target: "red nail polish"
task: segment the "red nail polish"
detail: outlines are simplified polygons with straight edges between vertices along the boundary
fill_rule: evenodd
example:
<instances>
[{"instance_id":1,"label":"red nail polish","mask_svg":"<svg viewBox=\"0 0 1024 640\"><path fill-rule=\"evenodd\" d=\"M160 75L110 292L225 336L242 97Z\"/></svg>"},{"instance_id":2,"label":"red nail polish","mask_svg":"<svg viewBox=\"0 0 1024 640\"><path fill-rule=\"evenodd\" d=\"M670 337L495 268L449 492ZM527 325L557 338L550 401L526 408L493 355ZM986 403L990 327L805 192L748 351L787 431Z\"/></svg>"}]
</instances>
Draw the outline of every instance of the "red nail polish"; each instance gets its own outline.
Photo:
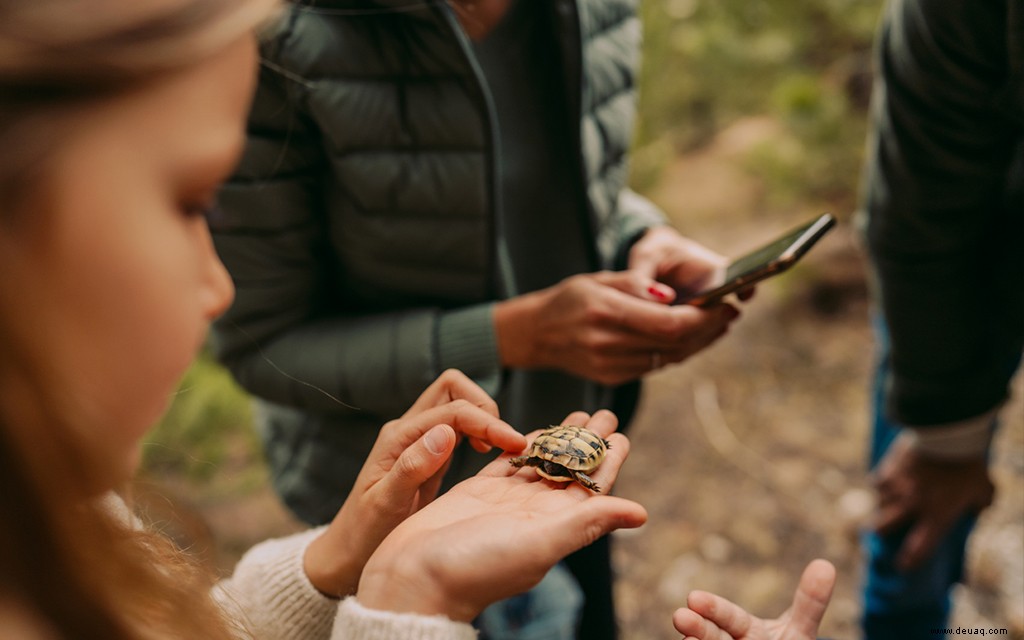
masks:
<instances>
[{"instance_id":1,"label":"red nail polish","mask_svg":"<svg viewBox=\"0 0 1024 640\"><path fill-rule=\"evenodd\" d=\"M668 295L653 285L648 287L647 291L652 295L660 300L668 300Z\"/></svg>"}]
</instances>

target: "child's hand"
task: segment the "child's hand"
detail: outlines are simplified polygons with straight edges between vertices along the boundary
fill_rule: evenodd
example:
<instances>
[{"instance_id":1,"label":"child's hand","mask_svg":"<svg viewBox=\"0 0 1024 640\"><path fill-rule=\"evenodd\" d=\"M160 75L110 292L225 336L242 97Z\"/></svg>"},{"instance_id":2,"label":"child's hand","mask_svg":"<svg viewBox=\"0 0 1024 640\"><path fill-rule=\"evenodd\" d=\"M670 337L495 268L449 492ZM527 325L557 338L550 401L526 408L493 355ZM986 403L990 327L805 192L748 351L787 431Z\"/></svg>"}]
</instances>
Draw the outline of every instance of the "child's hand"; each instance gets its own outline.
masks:
<instances>
[{"instance_id":1,"label":"child's hand","mask_svg":"<svg viewBox=\"0 0 1024 640\"><path fill-rule=\"evenodd\" d=\"M459 371L446 371L429 387L403 416L384 425L345 503L326 531L309 545L304 560L304 567L312 584L323 593L340 597L354 592L366 562L384 538L402 521L434 499L459 436L469 437L477 450L486 450L493 446L512 452L521 452L527 443L525 437L499 418L497 405L484 391Z\"/></svg>"},{"instance_id":2,"label":"child's hand","mask_svg":"<svg viewBox=\"0 0 1024 640\"><path fill-rule=\"evenodd\" d=\"M701 591L692 592L687 599L687 608L678 608L673 617L673 623L677 631L683 634L685 640L814 640L830 599L836 578L835 569L831 563L819 559L810 563L803 573L791 607L777 619L765 620L755 617L737 605L716 595Z\"/></svg>"},{"instance_id":3,"label":"child's hand","mask_svg":"<svg viewBox=\"0 0 1024 640\"><path fill-rule=\"evenodd\" d=\"M590 491L575 483L560 484L541 479L534 468L515 468L508 463L510 456L504 454L474 477L464 481L398 526L368 562L358 589L359 601L366 607L389 611L444 615L454 620L469 621L492 602L523 592L536 585L557 561L614 529L638 527L646 521L646 511L635 502ZM564 423L583 425L612 442L603 464L590 475L604 489L612 486L630 447L626 437L613 433L618 421L609 411L600 411L590 418L584 413L571 414Z\"/></svg>"}]
</instances>

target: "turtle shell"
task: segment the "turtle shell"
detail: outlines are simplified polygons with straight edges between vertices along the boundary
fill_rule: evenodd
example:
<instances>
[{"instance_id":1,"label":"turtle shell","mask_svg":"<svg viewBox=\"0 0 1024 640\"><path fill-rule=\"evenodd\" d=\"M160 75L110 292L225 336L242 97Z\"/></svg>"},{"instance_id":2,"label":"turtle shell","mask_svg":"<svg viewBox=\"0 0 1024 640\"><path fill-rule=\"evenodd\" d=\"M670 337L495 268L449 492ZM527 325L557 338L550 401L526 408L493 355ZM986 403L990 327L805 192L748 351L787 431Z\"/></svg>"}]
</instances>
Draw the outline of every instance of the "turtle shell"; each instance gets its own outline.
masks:
<instances>
[{"instance_id":1,"label":"turtle shell","mask_svg":"<svg viewBox=\"0 0 1024 640\"><path fill-rule=\"evenodd\" d=\"M575 471L588 472L598 468L605 456L610 443L584 427L568 425L553 426L539 434L532 444L527 456L549 461Z\"/></svg>"}]
</instances>

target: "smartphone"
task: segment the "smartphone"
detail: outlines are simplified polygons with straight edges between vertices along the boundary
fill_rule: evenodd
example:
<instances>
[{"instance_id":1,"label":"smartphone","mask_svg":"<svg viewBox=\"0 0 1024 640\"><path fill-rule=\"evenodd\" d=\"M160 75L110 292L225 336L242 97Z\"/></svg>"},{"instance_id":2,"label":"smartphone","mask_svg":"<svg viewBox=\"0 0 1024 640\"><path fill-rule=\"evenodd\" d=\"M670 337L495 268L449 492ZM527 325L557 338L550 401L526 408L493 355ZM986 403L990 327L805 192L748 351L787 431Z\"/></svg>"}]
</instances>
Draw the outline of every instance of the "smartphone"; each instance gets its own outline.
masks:
<instances>
[{"instance_id":1,"label":"smartphone","mask_svg":"<svg viewBox=\"0 0 1024 640\"><path fill-rule=\"evenodd\" d=\"M764 279L787 270L835 225L836 221L832 214L825 213L817 218L796 228L759 248L733 261L713 277L711 281L699 292L685 297L679 301L686 304L705 307L719 303L723 297Z\"/></svg>"}]
</instances>

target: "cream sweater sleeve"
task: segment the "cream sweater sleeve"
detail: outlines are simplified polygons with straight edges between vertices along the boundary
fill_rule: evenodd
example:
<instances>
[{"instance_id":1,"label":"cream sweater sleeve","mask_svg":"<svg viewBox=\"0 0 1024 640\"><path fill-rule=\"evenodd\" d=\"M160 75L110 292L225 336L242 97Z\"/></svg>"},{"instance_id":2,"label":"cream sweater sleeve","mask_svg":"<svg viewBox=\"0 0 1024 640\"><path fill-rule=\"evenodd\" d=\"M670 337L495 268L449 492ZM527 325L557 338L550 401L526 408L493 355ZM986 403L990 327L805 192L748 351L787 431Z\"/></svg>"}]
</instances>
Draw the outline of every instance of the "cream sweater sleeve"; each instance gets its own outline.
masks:
<instances>
[{"instance_id":1,"label":"cream sweater sleeve","mask_svg":"<svg viewBox=\"0 0 1024 640\"><path fill-rule=\"evenodd\" d=\"M342 601L330 640L476 640L477 632L470 624L455 622L443 616L429 616L378 611L365 608L357 602L355 596Z\"/></svg>"},{"instance_id":2,"label":"cream sweater sleeve","mask_svg":"<svg viewBox=\"0 0 1024 640\"><path fill-rule=\"evenodd\" d=\"M288 537L269 540L255 546L242 557L231 576L214 586L213 596L237 627L239 637L260 640L294 639L299 640L327 639L331 637L331 628L338 606L338 601L323 595L310 583L303 568L303 558L307 545L320 533L320 529L313 529Z\"/></svg>"},{"instance_id":3,"label":"cream sweater sleeve","mask_svg":"<svg viewBox=\"0 0 1024 640\"><path fill-rule=\"evenodd\" d=\"M352 597L341 602L323 595L310 584L303 568L303 556L308 545L322 529L314 529L288 537L267 541L252 548L239 562L232 576L217 584L212 594L235 624L239 637L260 640L393 640L475 640L477 635L472 626L445 618L375 611L364 608Z\"/></svg>"},{"instance_id":4,"label":"cream sweater sleeve","mask_svg":"<svg viewBox=\"0 0 1024 640\"><path fill-rule=\"evenodd\" d=\"M236 636L241 640L475 640L478 634L471 625L452 621L442 616L427 616L376 611L364 608L352 596L341 602L323 595L309 581L302 566L306 549L323 529L316 528L287 537L269 540L255 546L242 557L231 576L215 585L212 596L233 626ZM144 527L118 494L110 493L101 498L101 505L115 520L128 528Z\"/></svg>"}]
</instances>

